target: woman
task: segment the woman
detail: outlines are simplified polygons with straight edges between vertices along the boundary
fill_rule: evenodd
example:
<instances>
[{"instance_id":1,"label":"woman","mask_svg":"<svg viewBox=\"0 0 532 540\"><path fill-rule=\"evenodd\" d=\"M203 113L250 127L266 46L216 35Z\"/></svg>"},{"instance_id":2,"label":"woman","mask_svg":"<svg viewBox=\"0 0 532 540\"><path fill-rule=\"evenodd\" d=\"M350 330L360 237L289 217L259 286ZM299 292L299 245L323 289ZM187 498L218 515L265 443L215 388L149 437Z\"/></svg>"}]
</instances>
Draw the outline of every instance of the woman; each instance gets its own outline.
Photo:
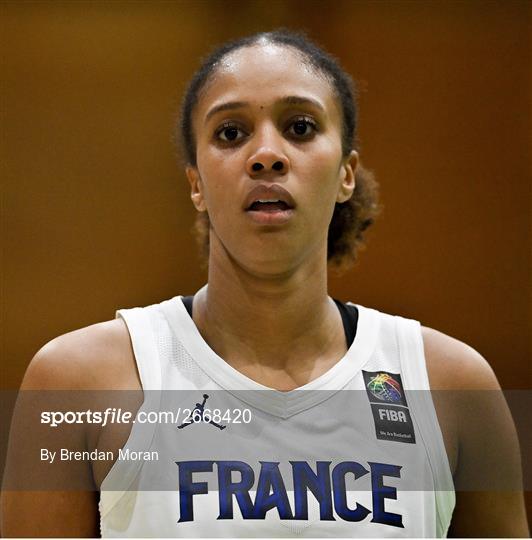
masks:
<instances>
[{"instance_id":1,"label":"woman","mask_svg":"<svg viewBox=\"0 0 532 540\"><path fill-rule=\"evenodd\" d=\"M428 390L499 390L495 376L484 359L467 345L418 323L330 299L327 293L327 263L341 265L350 260L377 211L374 181L359 166L355 149L355 112L349 78L330 56L303 37L289 32L257 34L221 47L206 60L193 79L184 100L181 125L192 201L200 214L199 229L208 232L208 284L191 297L179 297L148 308L119 311L119 318L58 337L39 351L28 369L22 389L145 390L144 409L151 398L147 390L186 390L191 413L176 427L143 431L139 425L77 425L69 435L68 448L109 450L114 458L73 461L55 474L85 479L101 490L100 513L102 535L114 536L390 536L466 536L526 536L527 528L522 496L516 487L520 473L517 437L505 403L487 404L492 429L477 432L474 412L464 413L460 400L437 400L435 412ZM4 534L11 535L95 536L98 532L98 497L92 490L69 492L12 492L4 495ZM213 399L251 412L249 427L204 414ZM478 474L490 478L494 458L502 475L516 480L511 491L483 491L470 479ZM156 465L115 459L121 448L161 451ZM453 481L467 491L453 494Z\"/></svg>"}]
</instances>

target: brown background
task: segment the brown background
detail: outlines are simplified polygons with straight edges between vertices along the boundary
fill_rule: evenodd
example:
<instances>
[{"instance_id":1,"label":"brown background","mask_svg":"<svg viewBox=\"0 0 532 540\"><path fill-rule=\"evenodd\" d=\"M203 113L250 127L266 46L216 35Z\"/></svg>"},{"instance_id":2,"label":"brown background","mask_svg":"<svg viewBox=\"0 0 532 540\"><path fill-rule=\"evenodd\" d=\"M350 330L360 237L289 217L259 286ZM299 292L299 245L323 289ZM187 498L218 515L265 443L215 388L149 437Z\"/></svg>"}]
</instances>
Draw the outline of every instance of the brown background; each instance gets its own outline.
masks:
<instances>
[{"instance_id":1,"label":"brown background","mask_svg":"<svg viewBox=\"0 0 532 540\"><path fill-rule=\"evenodd\" d=\"M2 388L17 388L32 354L56 335L112 317L115 309L158 302L177 294L193 292L204 283L190 230L194 213L170 136L182 93L202 54L226 39L282 25L304 30L335 54L360 84L360 138L362 160L380 179L385 210L356 269L330 283L333 296L414 318L470 343L490 361L504 388L530 388L532 300L531 263L531 149L530 2L331 2L293 1L241 2L188 0L179 2L2 2L2 164L5 183L2 198L3 275L2 280Z\"/></svg>"}]
</instances>

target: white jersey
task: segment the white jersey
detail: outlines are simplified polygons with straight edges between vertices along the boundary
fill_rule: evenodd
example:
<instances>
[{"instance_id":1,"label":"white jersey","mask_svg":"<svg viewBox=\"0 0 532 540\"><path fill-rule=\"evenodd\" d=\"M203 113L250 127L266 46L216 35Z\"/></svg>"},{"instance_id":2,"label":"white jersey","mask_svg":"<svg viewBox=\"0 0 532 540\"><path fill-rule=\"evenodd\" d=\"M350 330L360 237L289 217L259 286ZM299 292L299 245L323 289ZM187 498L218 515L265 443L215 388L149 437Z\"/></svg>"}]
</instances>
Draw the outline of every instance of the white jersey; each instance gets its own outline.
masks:
<instances>
[{"instance_id":1,"label":"white jersey","mask_svg":"<svg viewBox=\"0 0 532 540\"><path fill-rule=\"evenodd\" d=\"M355 339L344 357L323 375L298 389L287 392L271 390L243 375L224 361L206 344L179 296L156 305L117 311L128 327L145 397L140 412L171 411L176 416L170 423L134 423L124 450L101 485L100 511L102 536L118 537L441 537L446 535L455 503L452 477L429 387L419 322L358 306L358 324Z\"/></svg>"}]
</instances>

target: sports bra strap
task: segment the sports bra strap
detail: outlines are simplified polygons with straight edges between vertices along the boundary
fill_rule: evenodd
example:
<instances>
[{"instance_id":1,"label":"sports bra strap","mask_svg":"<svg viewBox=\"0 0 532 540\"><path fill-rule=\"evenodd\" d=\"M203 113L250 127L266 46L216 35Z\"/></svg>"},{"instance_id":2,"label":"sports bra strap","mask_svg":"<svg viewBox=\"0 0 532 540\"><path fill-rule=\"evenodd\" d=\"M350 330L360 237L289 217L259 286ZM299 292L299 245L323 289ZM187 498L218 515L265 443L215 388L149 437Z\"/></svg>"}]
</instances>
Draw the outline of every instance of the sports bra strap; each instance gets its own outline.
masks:
<instances>
[{"instance_id":1,"label":"sports bra strap","mask_svg":"<svg viewBox=\"0 0 532 540\"><path fill-rule=\"evenodd\" d=\"M346 304L338 300L333 299L339 310L342 320L346 342L348 350L351 346L356 336L358 321L358 310L356 306ZM192 319L193 296L183 296L182 300L189 315Z\"/></svg>"}]
</instances>

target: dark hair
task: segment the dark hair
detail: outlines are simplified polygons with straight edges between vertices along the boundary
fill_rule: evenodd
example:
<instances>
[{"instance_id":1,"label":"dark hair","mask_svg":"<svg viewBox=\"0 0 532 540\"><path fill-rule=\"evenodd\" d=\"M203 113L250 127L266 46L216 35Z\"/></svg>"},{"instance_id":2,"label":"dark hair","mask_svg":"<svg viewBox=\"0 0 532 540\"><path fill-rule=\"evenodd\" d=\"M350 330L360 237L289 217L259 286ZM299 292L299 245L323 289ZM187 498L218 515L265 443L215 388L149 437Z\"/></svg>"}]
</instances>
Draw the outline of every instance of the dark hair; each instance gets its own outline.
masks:
<instances>
[{"instance_id":1,"label":"dark hair","mask_svg":"<svg viewBox=\"0 0 532 540\"><path fill-rule=\"evenodd\" d=\"M225 43L214 50L205 58L189 83L182 102L179 131L186 164L196 166L196 146L192 123L193 112L203 90L215 72L221 60L229 54L239 49L257 45L260 41L289 47L320 74L324 75L331 85L340 103L342 112L342 153L346 157L355 146L357 117L355 98L355 89L352 79L340 66L336 59L309 39L305 34L284 29L259 33ZM355 174L356 186L352 198L343 203L336 203L328 234L328 261L338 269L348 266L356 260L357 251L363 244L363 233L373 222L379 212L378 197L378 185L373 176L369 171L359 166ZM197 217L196 230L202 253L208 259L210 223L207 212L200 212Z\"/></svg>"}]
</instances>

